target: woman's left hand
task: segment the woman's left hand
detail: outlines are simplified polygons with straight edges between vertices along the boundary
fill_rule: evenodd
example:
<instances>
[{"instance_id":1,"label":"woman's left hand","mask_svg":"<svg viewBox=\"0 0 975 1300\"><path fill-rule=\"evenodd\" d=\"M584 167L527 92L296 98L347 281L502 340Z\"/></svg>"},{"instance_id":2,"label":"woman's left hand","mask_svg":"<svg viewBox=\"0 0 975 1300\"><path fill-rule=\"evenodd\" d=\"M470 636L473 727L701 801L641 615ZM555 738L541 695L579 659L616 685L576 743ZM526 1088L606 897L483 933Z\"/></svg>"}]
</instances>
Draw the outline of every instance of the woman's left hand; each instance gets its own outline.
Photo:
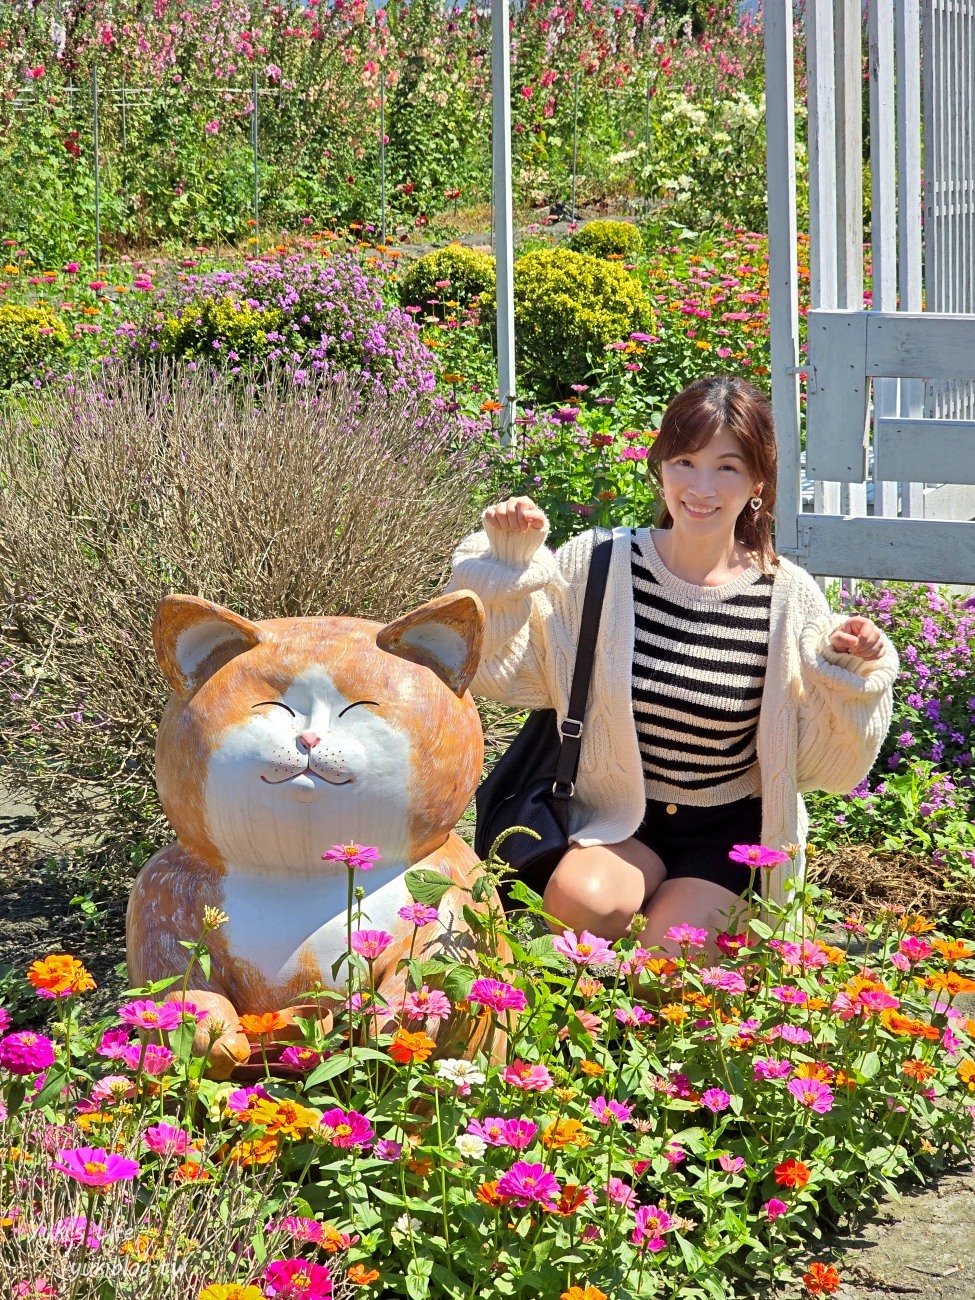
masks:
<instances>
[{"instance_id":1,"label":"woman's left hand","mask_svg":"<svg viewBox=\"0 0 975 1300\"><path fill-rule=\"evenodd\" d=\"M884 654L884 641L883 634L871 620L854 615L831 633L829 640L832 648L836 653L846 653L867 661L877 660Z\"/></svg>"}]
</instances>

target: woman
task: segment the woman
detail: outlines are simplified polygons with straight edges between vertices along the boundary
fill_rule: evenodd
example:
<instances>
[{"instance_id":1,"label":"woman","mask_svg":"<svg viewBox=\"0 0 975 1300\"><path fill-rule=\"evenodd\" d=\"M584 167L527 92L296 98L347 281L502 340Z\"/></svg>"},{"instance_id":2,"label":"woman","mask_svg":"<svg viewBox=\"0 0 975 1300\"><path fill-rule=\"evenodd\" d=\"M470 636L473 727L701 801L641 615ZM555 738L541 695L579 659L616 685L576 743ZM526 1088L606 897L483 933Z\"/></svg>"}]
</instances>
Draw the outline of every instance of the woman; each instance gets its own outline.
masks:
<instances>
[{"instance_id":1,"label":"woman","mask_svg":"<svg viewBox=\"0 0 975 1300\"><path fill-rule=\"evenodd\" d=\"M743 380L715 376L695 382L669 405L648 461L661 489L663 509L658 528L616 528L570 824L570 846L545 887L545 908L565 926L614 939L624 934L638 911L648 919L641 943L673 949L663 935L682 921L710 932L711 945L748 888L751 869L728 859L733 844L763 844L771 848L802 843L808 826L800 791L814 789L846 794L869 772L889 725L898 656L881 631L866 618L833 615L813 578L773 552L771 534L776 478L776 448L770 408L764 396ZM566 711L589 561L597 535L591 531L569 540L555 555L544 547L549 522L530 498L517 496L483 512L484 530L464 540L455 551L450 587L473 589L488 613L484 654L471 690L510 705ZM764 876L765 893L781 901L787 872L801 868L801 856Z\"/></svg>"}]
</instances>

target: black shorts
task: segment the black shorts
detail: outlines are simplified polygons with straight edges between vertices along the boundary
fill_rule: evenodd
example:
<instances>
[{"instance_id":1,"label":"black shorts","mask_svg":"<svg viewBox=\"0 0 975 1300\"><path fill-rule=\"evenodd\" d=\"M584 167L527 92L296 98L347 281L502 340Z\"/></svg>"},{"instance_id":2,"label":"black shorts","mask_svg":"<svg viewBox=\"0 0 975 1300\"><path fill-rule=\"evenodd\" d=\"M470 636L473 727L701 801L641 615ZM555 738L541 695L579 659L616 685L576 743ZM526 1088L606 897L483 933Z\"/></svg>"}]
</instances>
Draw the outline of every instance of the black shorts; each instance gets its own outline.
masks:
<instances>
[{"instance_id":1,"label":"black shorts","mask_svg":"<svg viewBox=\"0 0 975 1300\"><path fill-rule=\"evenodd\" d=\"M747 892L752 872L748 865L732 861L727 855L734 844L756 845L761 842L762 805L760 797L750 797L725 804L709 807L670 804L647 800L644 820L633 837L657 853L666 866L666 879L691 878L711 881L740 896Z\"/></svg>"}]
</instances>

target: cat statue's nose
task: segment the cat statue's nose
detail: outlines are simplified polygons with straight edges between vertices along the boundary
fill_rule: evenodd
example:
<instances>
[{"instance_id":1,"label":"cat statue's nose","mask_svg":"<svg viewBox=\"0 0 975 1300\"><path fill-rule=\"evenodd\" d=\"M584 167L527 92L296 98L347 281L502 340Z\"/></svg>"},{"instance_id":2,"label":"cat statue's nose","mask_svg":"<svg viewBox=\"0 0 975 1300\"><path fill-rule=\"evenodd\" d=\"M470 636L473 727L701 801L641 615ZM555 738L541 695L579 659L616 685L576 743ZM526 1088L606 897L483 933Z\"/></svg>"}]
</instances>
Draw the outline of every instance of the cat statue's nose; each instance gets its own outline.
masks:
<instances>
[{"instance_id":1,"label":"cat statue's nose","mask_svg":"<svg viewBox=\"0 0 975 1300\"><path fill-rule=\"evenodd\" d=\"M312 731L307 731L300 734L298 738L306 748L310 753L320 741L318 734Z\"/></svg>"}]
</instances>

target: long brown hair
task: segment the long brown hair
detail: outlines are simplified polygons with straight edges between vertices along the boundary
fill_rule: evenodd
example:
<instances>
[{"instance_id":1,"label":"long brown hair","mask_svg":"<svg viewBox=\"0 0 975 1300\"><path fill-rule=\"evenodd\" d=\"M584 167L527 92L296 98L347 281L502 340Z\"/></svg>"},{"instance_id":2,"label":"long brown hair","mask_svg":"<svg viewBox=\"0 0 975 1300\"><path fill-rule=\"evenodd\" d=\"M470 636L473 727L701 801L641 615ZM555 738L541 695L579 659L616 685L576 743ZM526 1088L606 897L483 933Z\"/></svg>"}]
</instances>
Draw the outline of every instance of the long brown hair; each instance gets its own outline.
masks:
<instances>
[{"instance_id":1,"label":"long brown hair","mask_svg":"<svg viewBox=\"0 0 975 1300\"><path fill-rule=\"evenodd\" d=\"M748 550L757 554L766 569L777 565L772 538L772 524L776 493L777 451L771 408L767 398L747 381L731 376L710 376L695 381L674 398L668 406L648 457L648 471L659 486L661 479L661 464L678 456L699 451L723 428L731 433L739 444L749 471L762 486L762 507L755 512L747 502L735 522L735 538ZM657 523L660 528L672 528L673 518L662 501Z\"/></svg>"}]
</instances>

